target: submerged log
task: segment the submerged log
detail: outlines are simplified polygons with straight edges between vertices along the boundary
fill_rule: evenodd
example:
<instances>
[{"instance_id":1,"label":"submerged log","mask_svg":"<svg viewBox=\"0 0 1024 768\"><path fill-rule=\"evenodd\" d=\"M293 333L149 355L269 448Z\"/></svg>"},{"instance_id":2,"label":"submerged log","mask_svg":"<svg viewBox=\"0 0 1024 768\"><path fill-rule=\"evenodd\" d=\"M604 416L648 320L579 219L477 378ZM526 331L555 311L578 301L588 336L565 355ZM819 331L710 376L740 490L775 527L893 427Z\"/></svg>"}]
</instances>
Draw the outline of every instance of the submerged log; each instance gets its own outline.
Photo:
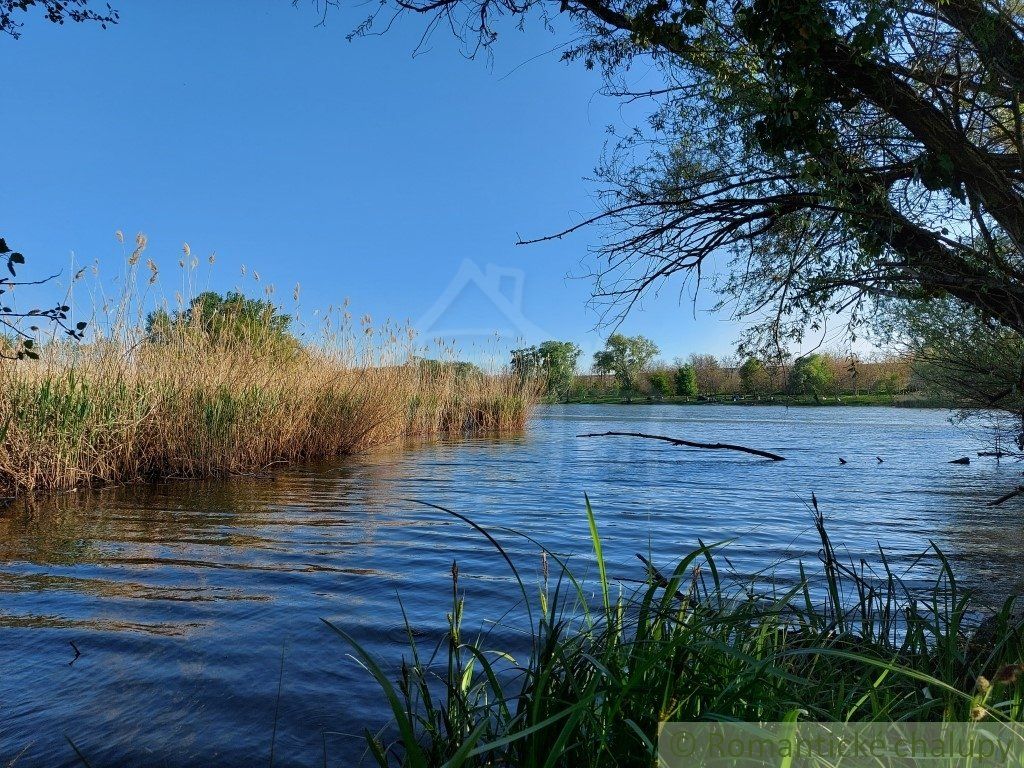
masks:
<instances>
[{"instance_id":1,"label":"submerged log","mask_svg":"<svg viewBox=\"0 0 1024 768\"><path fill-rule=\"evenodd\" d=\"M965 465L970 465L970 457L963 457L961 458L949 461L948 463L952 464Z\"/></svg>"},{"instance_id":2,"label":"submerged log","mask_svg":"<svg viewBox=\"0 0 1024 768\"><path fill-rule=\"evenodd\" d=\"M1019 486L1015 489L992 501L987 503L987 506L991 507L1000 505L1005 502L1019 495L1024 494L1024 486Z\"/></svg>"},{"instance_id":3,"label":"submerged log","mask_svg":"<svg viewBox=\"0 0 1024 768\"><path fill-rule=\"evenodd\" d=\"M730 450L742 452L758 456L775 461L782 461L786 458L774 453L739 445L723 443L703 443L665 436L633 432L610 431L602 433L591 433L576 435L578 437L626 436L665 441L673 445L714 450Z\"/></svg>"}]
</instances>

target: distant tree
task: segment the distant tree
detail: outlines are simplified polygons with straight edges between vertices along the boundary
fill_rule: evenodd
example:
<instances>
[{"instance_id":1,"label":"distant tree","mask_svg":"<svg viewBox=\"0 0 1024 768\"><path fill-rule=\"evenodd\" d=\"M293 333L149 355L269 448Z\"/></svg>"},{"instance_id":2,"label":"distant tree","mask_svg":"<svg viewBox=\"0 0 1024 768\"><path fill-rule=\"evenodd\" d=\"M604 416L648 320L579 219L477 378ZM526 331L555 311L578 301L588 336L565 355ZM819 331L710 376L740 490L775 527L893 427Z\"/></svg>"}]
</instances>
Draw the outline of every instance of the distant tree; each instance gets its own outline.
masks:
<instances>
[{"instance_id":1,"label":"distant tree","mask_svg":"<svg viewBox=\"0 0 1024 768\"><path fill-rule=\"evenodd\" d=\"M763 362L755 358L748 358L740 367L739 373L742 389L744 393L757 397L768 393L771 387L771 376Z\"/></svg>"},{"instance_id":2,"label":"distant tree","mask_svg":"<svg viewBox=\"0 0 1024 768\"><path fill-rule=\"evenodd\" d=\"M594 355L594 370L603 370L614 374L622 392L629 398L636 388L636 383L640 374L659 353L659 349L653 341L641 335L629 337L615 333L608 338L604 349Z\"/></svg>"},{"instance_id":3,"label":"distant tree","mask_svg":"<svg viewBox=\"0 0 1024 768\"><path fill-rule=\"evenodd\" d=\"M677 368L674 377L675 391L677 395L685 397L695 397L698 391L695 371L691 365L682 365Z\"/></svg>"},{"instance_id":4,"label":"distant tree","mask_svg":"<svg viewBox=\"0 0 1024 768\"><path fill-rule=\"evenodd\" d=\"M472 363L466 361L448 360L440 360L428 358L419 358L417 362L421 369L432 378L450 375L459 380L465 380L483 373L479 367Z\"/></svg>"},{"instance_id":5,"label":"distant tree","mask_svg":"<svg viewBox=\"0 0 1024 768\"><path fill-rule=\"evenodd\" d=\"M512 350L511 355L510 366L513 374L522 380L528 379L537 375L541 365L539 349L535 346L531 346Z\"/></svg>"},{"instance_id":6,"label":"distant tree","mask_svg":"<svg viewBox=\"0 0 1024 768\"><path fill-rule=\"evenodd\" d=\"M568 398L576 373L576 364L581 351L575 343L550 340L539 345L516 349L511 352L511 371L523 380L536 377L543 380L545 393L559 399Z\"/></svg>"},{"instance_id":7,"label":"distant tree","mask_svg":"<svg viewBox=\"0 0 1024 768\"><path fill-rule=\"evenodd\" d=\"M790 392L794 394L812 394L820 396L833 387L835 383L834 374L826 358L819 354L812 354L798 359L790 372L789 383Z\"/></svg>"},{"instance_id":8,"label":"distant tree","mask_svg":"<svg viewBox=\"0 0 1024 768\"><path fill-rule=\"evenodd\" d=\"M546 388L549 395L562 399L568 399L571 388L575 378L577 361L582 351L574 342L549 340L544 342L537 348L537 352L541 368L546 379Z\"/></svg>"},{"instance_id":9,"label":"distant tree","mask_svg":"<svg viewBox=\"0 0 1024 768\"><path fill-rule=\"evenodd\" d=\"M663 371L658 371L649 375L648 380L651 387L652 394L663 397L672 394L673 388L673 383L667 373Z\"/></svg>"},{"instance_id":10,"label":"distant tree","mask_svg":"<svg viewBox=\"0 0 1024 768\"><path fill-rule=\"evenodd\" d=\"M172 313L160 308L148 314L146 321L146 339L154 343L166 343L180 333L197 332L203 334L214 344L238 343L269 344L296 343L289 332L291 317L278 311L277 307L269 301L249 298L238 292L231 291L223 295L213 292L204 292L193 298L186 309Z\"/></svg>"},{"instance_id":11,"label":"distant tree","mask_svg":"<svg viewBox=\"0 0 1024 768\"><path fill-rule=\"evenodd\" d=\"M712 396L718 394L722 388L724 377L722 368L715 356L708 354L690 354L689 363L695 372L698 394L706 396Z\"/></svg>"}]
</instances>

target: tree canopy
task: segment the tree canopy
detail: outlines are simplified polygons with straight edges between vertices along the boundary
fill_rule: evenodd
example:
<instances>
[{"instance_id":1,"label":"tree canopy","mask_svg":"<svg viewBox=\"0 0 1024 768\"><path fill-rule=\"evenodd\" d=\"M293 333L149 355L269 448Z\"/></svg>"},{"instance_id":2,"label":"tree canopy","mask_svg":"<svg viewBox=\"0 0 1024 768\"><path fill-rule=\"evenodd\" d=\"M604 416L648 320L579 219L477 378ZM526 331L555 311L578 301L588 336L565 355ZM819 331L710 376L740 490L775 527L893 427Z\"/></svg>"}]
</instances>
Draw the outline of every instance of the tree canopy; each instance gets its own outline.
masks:
<instances>
[{"instance_id":1,"label":"tree canopy","mask_svg":"<svg viewBox=\"0 0 1024 768\"><path fill-rule=\"evenodd\" d=\"M269 301L249 298L238 292L230 291L223 295L208 290L194 297L186 308L172 313L162 308L149 313L146 319L146 334L149 342L162 343L172 340L176 334L196 331L206 335L213 344L244 343L280 346L283 342L291 346L295 341L289 332L291 316L280 313L275 305Z\"/></svg>"},{"instance_id":2,"label":"tree canopy","mask_svg":"<svg viewBox=\"0 0 1024 768\"><path fill-rule=\"evenodd\" d=\"M739 370L741 385L744 393L756 396L769 393L772 385L770 373L764 363L756 358L751 357L744 361Z\"/></svg>"},{"instance_id":3,"label":"tree canopy","mask_svg":"<svg viewBox=\"0 0 1024 768\"><path fill-rule=\"evenodd\" d=\"M696 374L692 365L686 364L677 367L674 376L675 391L677 395L687 397L694 397L698 394L698 390Z\"/></svg>"},{"instance_id":4,"label":"tree canopy","mask_svg":"<svg viewBox=\"0 0 1024 768\"><path fill-rule=\"evenodd\" d=\"M756 321L741 351L779 349L838 312L854 329L875 310L878 298L923 301L947 297L1018 333L1024 330L1024 133L1021 104L1024 87L1024 22L1018 0L386 0L356 34L385 25L393 14L422 13L429 30L454 30L472 54L496 44L500 16L546 21L561 13L575 27L564 56L603 71L607 91L631 102L647 96L652 102L648 123L619 138L599 168L601 210L555 237L600 221L606 225L596 264L597 296L616 319L642 295L676 274L699 277L722 260L732 264L720 286L739 312ZM652 64L661 81L639 88L630 83L638 64Z\"/></svg>"},{"instance_id":5,"label":"tree canopy","mask_svg":"<svg viewBox=\"0 0 1024 768\"><path fill-rule=\"evenodd\" d=\"M539 376L543 378L546 394L559 399L568 398L576 373L576 366L581 350L575 343L567 341L548 340L539 345L513 350L511 354L511 365L513 372L522 377Z\"/></svg>"},{"instance_id":6,"label":"tree canopy","mask_svg":"<svg viewBox=\"0 0 1024 768\"><path fill-rule=\"evenodd\" d=\"M797 360L790 372L789 379L789 388L792 394L812 394L819 397L835 385L835 376L825 357L819 354L810 354Z\"/></svg>"},{"instance_id":7,"label":"tree canopy","mask_svg":"<svg viewBox=\"0 0 1024 768\"><path fill-rule=\"evenodd\" d=\"M659 353L659 348L652 340L640 335L630 337L617 333L609 336L604 349L594 354L594 367L597 371L614 374L622 392L628 396L635 390L639 375Z\"/></svg>"}]
</instances>

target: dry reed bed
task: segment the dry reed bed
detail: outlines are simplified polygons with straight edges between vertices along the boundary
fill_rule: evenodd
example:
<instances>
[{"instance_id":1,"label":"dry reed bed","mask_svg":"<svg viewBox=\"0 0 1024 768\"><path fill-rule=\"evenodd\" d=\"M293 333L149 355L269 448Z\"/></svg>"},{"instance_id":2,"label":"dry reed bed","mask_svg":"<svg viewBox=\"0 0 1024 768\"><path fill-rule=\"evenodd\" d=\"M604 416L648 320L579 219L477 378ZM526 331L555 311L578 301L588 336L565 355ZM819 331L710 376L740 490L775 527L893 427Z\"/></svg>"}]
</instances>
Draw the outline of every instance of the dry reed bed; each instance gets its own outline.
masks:
<instances>
[{"instance_id":1,"label":"dry reed bed","mask_svg":"<svg viewBox=\"0 0 1024 768\"><path fill-rule=\"evenodd\" d=\"M37 491L56 491L101 484L171 478L199 478L258 472L276 463L332 457L382 446L410 436L430 437L469 431L509 431L523 429L535 397L511 378L443 364L427 365L394 346L354 354L336 346L303 347L293 340L284 345L255 344L251 338L217 343L191 327L160 343L149 341L138 329L81 345L51 343L38 361L0 360L0 492L10 496Z\"/></svg>"}]
</instances>

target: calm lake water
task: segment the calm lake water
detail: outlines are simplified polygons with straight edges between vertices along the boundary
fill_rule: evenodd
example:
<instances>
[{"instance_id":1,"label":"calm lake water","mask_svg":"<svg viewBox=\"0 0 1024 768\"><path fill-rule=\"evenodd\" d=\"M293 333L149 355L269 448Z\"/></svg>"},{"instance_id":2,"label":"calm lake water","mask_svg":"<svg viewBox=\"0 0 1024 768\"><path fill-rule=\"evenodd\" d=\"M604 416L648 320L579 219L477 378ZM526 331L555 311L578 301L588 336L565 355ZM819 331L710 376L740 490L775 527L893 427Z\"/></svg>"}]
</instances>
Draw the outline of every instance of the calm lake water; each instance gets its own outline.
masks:
<instances>
[{"instance_id":1,"label":"calm lake water","mask_svg":"<svg viewBox=\"0 0 1024 768\"><path fill-rule=\"evenodd\" d=\"M1018 499L994 510L983 504L1020 483L1021 465L975 459L969 467L946 462L978 451L977 437L948 424L948 412L878 408L688 407L684 406L545 406L523 436L436 444L281 471L272 478L164 485L72 495L33 510L9 509L0 516L0 766L76 765L71 739L93 767L267 764L276 720L275 765L352 765L362 756L361 731L386 722L378 690L320 618L329 618L392 663L400 659L403 635L399 599L425 643L446 627L451 561L458 560L467 599L466 629L488 626L516 603L503 562L470 526L414 500L449 506L490 529L520 563L528 579L539 578L538 547L505 529L516 529L573 558L582 573L592 568L582 494L590 494L613 577L643 578L635 552L645 552L666 570L696 543L735 539L725 550L738 573L751 573L787 557L818 551L808 503L813 490L830 520L832 537L853 555L872 557L880 542L903 566L933 541L949 555L960 577L995 602L1023 588L1024 519ZM789 460L776 463L730 452L694 450L629 438L576 439L576 433L625 430L745 444L781 453ZM72 641L83 653L73 664Z\"/></svg>"}]
</instances>

